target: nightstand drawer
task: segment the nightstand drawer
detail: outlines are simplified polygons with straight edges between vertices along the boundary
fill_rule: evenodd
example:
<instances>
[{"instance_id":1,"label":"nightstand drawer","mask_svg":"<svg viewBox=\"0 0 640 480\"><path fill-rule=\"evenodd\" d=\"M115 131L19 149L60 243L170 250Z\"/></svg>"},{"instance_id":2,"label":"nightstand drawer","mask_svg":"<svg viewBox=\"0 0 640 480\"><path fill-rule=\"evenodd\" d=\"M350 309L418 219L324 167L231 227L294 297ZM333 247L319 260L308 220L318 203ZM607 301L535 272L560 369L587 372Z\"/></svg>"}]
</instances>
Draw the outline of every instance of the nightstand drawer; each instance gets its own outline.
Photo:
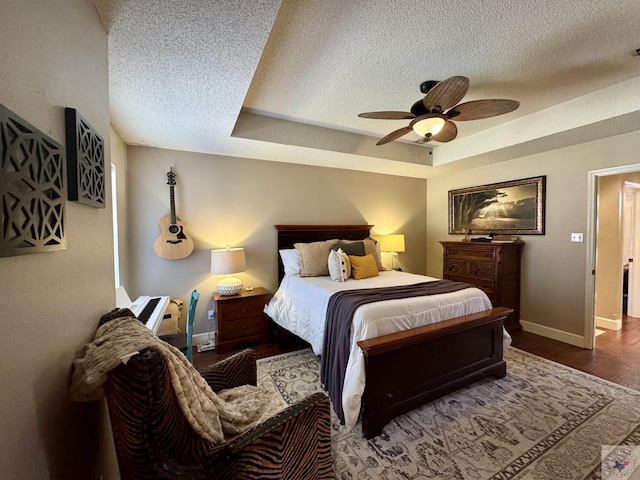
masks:
<instances>
[{"instance_id":1,"label":"nightstand drawer","mask_svg":"<svg viewBox=\"0 0 640 480\"><path fill-rule=\"evenodd\" d=\"M219 315L220 321L225 322L248 317L258 316L262 314L267 298L258 297L254 298L249 298L238 301L221 304Z\"/></svg>"},{"instance_id":2,"label":"nightstand drawer","mask_svg":"<svg viewBox=\"0 0 640 480\"><path fill-rule=\"evenodd\" d=\"M253 317L245 318L224 324L223 328L219 330L221 336L220 341L232 341L264 333L268 327L268 319L263 315Z\"/></svg>"}]
</instances>

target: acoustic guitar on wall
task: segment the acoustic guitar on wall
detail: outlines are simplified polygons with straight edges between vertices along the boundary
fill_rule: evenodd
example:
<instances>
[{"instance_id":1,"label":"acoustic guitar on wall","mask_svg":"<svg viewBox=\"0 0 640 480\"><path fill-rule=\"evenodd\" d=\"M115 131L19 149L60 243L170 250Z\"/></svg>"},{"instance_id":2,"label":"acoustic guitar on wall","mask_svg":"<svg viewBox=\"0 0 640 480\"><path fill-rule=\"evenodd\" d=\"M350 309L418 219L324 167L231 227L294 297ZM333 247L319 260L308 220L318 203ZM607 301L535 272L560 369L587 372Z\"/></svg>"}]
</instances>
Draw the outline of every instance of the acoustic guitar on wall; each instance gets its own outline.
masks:
<instances>
[{"instance_id":1,"label":"acoustic guitar on wall","mask_svg":"<svg viewBox=\"0 0 640 480\"><path fill-rule=\"evenodd\" d=\"M193 241L185 232L185 223L177 220L175 212L175 201L174 188L176 184L176 175L171 167L171 171L167 173L167 183L170 187L170 216L163 217L159 222L161 233L156 239L154 243L154 251L160 257L166 259L181 259L190 255L194 248Z\"/></svg>"}]
</instances>

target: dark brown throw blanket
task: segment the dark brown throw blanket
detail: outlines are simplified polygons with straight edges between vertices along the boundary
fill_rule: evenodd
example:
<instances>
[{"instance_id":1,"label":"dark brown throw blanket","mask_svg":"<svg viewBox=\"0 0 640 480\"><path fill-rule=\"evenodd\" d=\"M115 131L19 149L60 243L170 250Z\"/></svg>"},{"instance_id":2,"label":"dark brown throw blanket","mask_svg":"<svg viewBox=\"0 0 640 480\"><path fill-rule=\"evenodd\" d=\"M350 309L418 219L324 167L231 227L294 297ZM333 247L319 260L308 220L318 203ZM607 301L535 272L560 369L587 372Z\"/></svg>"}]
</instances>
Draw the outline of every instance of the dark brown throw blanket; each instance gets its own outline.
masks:
<instances>
[{"instance_id":1,"label":"dark brown throw blanket","mask_svg":"<svg viewBox=\"0 0 640 480\"><path fill-rule=\"evenodd\" d=\"M358 307L373 302L429 295L441 294L477 287L469 284L447 280L439 280L410 285L356 290L349 290L335 293L330 297L327 308L321 365L321 380L331 399L334 410L343 425L345 424L342 402L342 395L344 379L350 351L350 338L353 315Z\"/></svg>"}]
</instances>

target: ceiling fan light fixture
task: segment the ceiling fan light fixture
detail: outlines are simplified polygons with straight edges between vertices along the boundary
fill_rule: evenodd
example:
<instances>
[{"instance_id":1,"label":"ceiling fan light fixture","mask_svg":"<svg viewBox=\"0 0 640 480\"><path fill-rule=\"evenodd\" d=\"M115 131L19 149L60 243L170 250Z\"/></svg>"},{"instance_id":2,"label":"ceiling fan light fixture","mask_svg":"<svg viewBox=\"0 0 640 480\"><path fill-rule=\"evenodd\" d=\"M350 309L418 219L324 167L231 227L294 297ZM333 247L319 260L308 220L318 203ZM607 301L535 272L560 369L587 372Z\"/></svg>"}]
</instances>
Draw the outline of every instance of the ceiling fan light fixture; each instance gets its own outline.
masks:
<instances>
[{"instance_id":1,"label":"ceiling fan light fixture","mask_svg":"<svg viewBox=\"0 0 640 480\"><path fill-rule=\"evenodd\" d=\"M441 130L445 123L444 119L440 117L432 117L430 118L423 119L414 123L412 127L413 129L419 136L424 137L428 135L435 135Z\"/></svg>"}]
</instances>

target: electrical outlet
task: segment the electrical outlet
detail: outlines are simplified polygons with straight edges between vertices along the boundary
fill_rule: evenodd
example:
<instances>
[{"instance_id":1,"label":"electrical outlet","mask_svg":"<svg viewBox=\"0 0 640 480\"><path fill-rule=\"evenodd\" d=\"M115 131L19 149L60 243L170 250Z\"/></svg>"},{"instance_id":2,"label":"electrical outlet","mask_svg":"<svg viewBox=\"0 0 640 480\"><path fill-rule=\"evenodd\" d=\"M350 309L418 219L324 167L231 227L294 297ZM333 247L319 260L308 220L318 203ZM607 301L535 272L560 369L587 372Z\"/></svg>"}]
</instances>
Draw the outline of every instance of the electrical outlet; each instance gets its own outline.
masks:
<instances>
[{"instance_id":1,"label":"electrical outlet","mask_svg":"<svg viewBox=\"0 0 640 480\"><path fill-rule=\"evenodd\" d=\"M580 243L583 242L583 233L571 233L571 242L576 242Z\"/></svg>"},{"instance_id":2,"label":"electrical outlet","mask_svg":"<svg viewBox=\"0 0 640 480\"><path fill-rule=\"evenodd\" d=\"M215 318L214 315L214 310L208 310L208 320L213 320Z\"/></svg>"}]
</instances>

